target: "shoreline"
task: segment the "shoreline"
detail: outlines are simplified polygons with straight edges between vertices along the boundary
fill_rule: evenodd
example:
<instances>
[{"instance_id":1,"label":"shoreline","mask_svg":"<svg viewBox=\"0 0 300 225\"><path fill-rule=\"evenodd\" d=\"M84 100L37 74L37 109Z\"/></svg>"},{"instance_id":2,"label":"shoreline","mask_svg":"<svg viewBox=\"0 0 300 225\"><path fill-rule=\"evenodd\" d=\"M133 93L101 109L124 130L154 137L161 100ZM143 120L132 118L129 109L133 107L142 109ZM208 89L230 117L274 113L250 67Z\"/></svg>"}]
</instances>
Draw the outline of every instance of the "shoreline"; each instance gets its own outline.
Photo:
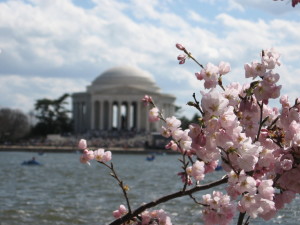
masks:
<instances>
[{"instance_id":1,"label":"shoreline","mask_svg":"<svg viewBox=\"0 0 300 225\"><path fill-rule=\"evenodd\" d=\"M5 145L0 145L0 152L29 152L50 153L80 153L83 151L76 147L70 146L27 146L13 145L9 146ZM155 149L139 147L133 148L112 147L110 148L104 148L105 150L110 151L113 153L118 153L127 154L125 153L134 154L148 154L152 153L161 154L174 154L178 153L170 150L162 149ZM90 149L98 149L95 147L90 147Z\"/></svg>"}]
</instances>

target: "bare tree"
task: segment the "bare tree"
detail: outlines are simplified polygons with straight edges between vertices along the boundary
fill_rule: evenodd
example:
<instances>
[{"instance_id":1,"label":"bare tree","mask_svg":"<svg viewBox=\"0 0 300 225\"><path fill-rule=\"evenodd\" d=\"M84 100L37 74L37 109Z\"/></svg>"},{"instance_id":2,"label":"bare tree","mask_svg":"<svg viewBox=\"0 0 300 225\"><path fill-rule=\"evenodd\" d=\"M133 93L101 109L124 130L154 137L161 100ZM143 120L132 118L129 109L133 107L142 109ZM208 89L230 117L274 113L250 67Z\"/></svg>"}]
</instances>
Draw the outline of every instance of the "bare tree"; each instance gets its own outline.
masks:
<instances>
[{"instance_id":1,"label":"bare tree","mask_svg":"<svg viewBox=\"0 0 300 225\"><path fill-rule=\"evenodd\" d=\"M1 109L0 110L0 140L1 142L10 141L15 141L23 137L28 134L30 130L30 126L28 118L24 113L19 110L16 110L7 108L3 108Z\"/></svg>"}]
</instances>

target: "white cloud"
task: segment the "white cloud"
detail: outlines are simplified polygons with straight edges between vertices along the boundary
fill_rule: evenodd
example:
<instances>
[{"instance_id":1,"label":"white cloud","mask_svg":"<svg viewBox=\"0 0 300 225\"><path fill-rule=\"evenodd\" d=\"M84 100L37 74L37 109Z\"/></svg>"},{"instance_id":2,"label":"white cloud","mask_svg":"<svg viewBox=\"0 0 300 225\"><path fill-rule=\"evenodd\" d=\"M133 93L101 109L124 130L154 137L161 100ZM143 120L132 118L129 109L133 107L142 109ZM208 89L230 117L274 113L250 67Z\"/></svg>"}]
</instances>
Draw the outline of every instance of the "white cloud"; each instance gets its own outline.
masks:
<instances>
[{"instance_id":1,"label":"white cloud","mask_svg":"<svg viewBox=\"0 0 300 225\"><path fill-rule=\"evenodd\" d=\"M240 0L231 0L237 4L239 4L245 8L251 7L257 9L265 11L275 15L288 13L298 11L298 13L300 9L299 7L293 8L291 5L291 1L287 0L283 1L277 0L279 1L267 0L242 0L243 4L242 5Z\"/></svg>"},{"instance_id":2,"label":"white cloud","mask_svg":"<svg viewBox=\"0 0 300 225\"><path fill-rule=\"evenodd\" d=\"M275 15L279 15L296 12L298 13L300 11L300 7L296 8L298 7L293 8L291 5L291 1L289 0L280 1L282 0L275 1L271 0L229 0L225 1L223 0L199 0L199 2L204 3L210 4L216 6L222 5L226 10L236 10L241 12L245 12L249 9L253 9L263 11L261 12L267 13L265 12Z\"/></svg>"},{"instance_id":3,"label":"white cloud","mask_svg":"<svg viewBox=\"0 0 300 225\"><path fill-rule=\"evenodd\" d=\"M37 99L47 98L52 99L58 98L65 93L69 93L70 94L76 92L85 91L85 89L88 84L85 79L77 80L62 78L44 78L36 76L30 77L23 77L20 75L9 75L7 76L0 76L0 87L1 85L0 94L1 98L0 103L0 107L8 107L12 108L19 109L25 112L28 112L34 108L34 104Z\"/></svg>"},{"instance_id":4,"label":"white cloud","mask_svg":"<svg viewBox=\"0 0 300 225\"><path fill-rule=\"evenodd\" d=\"M245 10L245 9L240 2L237 2L233 0L229 0L228 4L228 8L229 12L231 10L236 10L242 12L246 11Z\"/></svg>"},{"instance_id":5,"label":"white cloud","mask_svg":"<svg viewBox=\"0 0 300 225\"><path fill-rule=\"evenodd\" d=\"M189 10L187 14L188 14L188 17L192 20L196 22L203 23L208 23L209 21L207 19L196 12L192 10Z\"/></svg>"},{"instance_id":6,"label":"white cloud","mask_svg":"<svg viewBox=\"0 0 300 225\"><path fill-rule=\"evenodd\" d=\"M37 99L44 96L57 97L66 90L70 92L79 89L79 83L87 85L100 73L112 66L128 64L135 65L152 73L163 90L172 91L178 98L178 102L182 103L201 87L201 83L194 78L194 73L201 69L190 60L184 65L179 66L176 57L180 52L174 47L177 42L184 44L203 65L210 61L216 64L223 60L232 63L233 73L228 76L228 80L241 80L241 74L245 63L259 58L259 53L262 48L274 47L282 53L284 62L292 69L299 70L298 60L300 56L300 34L297 28L300 24L298 20L290 20L278 16L258 19L247 19L247 7L272 11L267 5L278 10L277 2L267 1L245 0L242 5L238 0L227 1L226 6L232 9L225 14L216 9L217 17L209 17L204 13L207 7L222 3L218 0L212 1L194 1L201 4L201 12L192 7L184 10L187 14L172 11L172 7L176 7L177 2L145 1L134 0L127 2L112 0L93 0L95 7L90 9L84 9L74 5L71 0L62 1L58 0L32 0L30 5L24 1L9 1L0 3L0 47L3 51L0 55L0 80L1 88L4 83L7 87L1 90L1 96L10 96L9 100L2 97L0 101L0 106L21 106L25 109ZM235 16L234 11L239 11L242 17ZM11 99L17 99L14 105ZM283 10L293 10L290 5L288 9ZM188 97L183 95L190 93Z\"/></svg>"}]
</instances>

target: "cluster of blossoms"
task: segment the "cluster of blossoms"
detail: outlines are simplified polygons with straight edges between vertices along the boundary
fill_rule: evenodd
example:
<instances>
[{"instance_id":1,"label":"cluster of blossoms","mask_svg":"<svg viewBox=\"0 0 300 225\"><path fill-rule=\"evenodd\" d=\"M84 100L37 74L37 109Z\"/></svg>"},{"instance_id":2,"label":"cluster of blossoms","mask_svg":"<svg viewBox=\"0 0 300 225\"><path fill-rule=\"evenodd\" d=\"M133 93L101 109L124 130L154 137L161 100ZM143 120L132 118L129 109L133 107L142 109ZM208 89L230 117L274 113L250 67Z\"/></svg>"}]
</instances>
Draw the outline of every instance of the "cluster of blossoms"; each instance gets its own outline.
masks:
<instances>
[{"instance_id":1,"label":"cluster of blossoms","mask_svg":"<svg viewBox=\"0 0 300 225\"><path fill-rule=\"evenodd\" d=\"M112 155L110 151L106 151L103 149L99 149L94 151L87 148L87 144L86 140L82 139L79 142L78 147L83 150L83 154L80 157L80 162L86 164L90 164L89 161L91 160L95 160L99 162L105 162L103 163L110 161L112 157Z\"/></svg>"},{"instance_id":2,"label":"cluster of blossoms","mask_svg":"<svg viewBox=\"0 0 300 225\"><path fill-rule=\"evenodd\" d=\"M164 210L160 209L161 210L147 211L147 210L142 213L141 218L142 216L142 221L141 225L155 224L156 225L172 225L170 217L168 216Z\"/></svg>"},{"instance_id":3,"label":"cluster of blossoms","mask_svg":"<svg viewBox=\"0 0 300 225\"><path fill-rule=\"evenodd\" d=\"M273 71L280 63L280 55L273 49L262 50L260 61L254 61L244 65L245 77L253 79L244 85L235 82L223 87L222 77L231 71L229 63L222 62L217 66L209 63L204 67L194 59L184 46L177 44L177 48L184 53L178 56L179 63L184 65L186 58L191 58L203 69L195 74L198 80L203 81L204 91L199 91L202 96L200 103L194 96L194 102L189 102L188 105L195 107L201 114L197 123L190 124L188 129L181 129L181 121L174 116L164 118L162 111L155 105L153 99L146 95L142 100L145 105L150 105L149 120L153 122L162 120L164 124L161 129L161 135L172 140L164 147L177 152L182 155L183 170L179 174L184 184L181 192L177 197L187 193L186 188L195 184L195 189L204 181L205 174L213 172L220 163L227 174L221 181L227 182L226 193L214 192L203 196L201 202L196 201L203 207L202 213L205 224L216 224L225 225L230 224L236 212L240 212L238 224L242 224L245 214L250 218L258 217L268 220L274 217L279 210L292 201L300 190L300 99L296 99L294 104L290 103L287 95L280 96L281 85L277 84L280 76ZM113 214L116 219L121 219L125 216L132 215L130 224L143 225L158 224L171 225L171 220L163 210L144 211L137 216L132 214L122 205ZM111 160L111 153L100 149L93 151L88 150L85 141L81 140L78 146L84 150L80 161L87 164L92 158L104 163ZM269 100L278 98L282 108L269 107ZM119 179L117 179L124 192L126 192ZM190 197L196 200L189 192Z\"/></svg>"},{"instance_id":4,"label":"cluster of blossoms","mask_svg":"<svg viewBox=\"0 0 300 225\"><path fill-rule=\"evenodd\" d=\"M204 87L207 89L211 88L215 88L218 84L219 80L220 80L221 76L227 74L230 70L231 69L229 63L221 62L220 62L219 66L216 66L211 63L208 63L207 66L198 73L198 72L195 74L197 79L200 80L204 80Z\"/></svg>"},{"instance_id":5,"label":"cluster of blossoms","mask_svg":"<svg viewBox=\"0 0 300 225\"><path fill-rule=\"evenodd\" d=\"M113 168L112 163L109 167L106 163L112 160L112 155L110 151L106 151L103 149L99 149L94 151L88 149L87 145L87 141L85 139L81 139L78 144L79 149L83 150L83 151L80 157L80 162L84 164L90 164L89 160L95 160L99 162L104 164L112 170L112 174L111 175L117 179L124 192L125 192L129 189L127 185L124 186L117 176ZM132 218L125 224L130 225L172 225L171 220L164 210L160 209L160 210L149 211L145 211L139 216L139 220L136 216ZM128 213L127 208L121 204L118 210L113 211L113 215L117 220ZM147 101L152 101L150 96Z\"/></svg>"},{"instance_id":6,"label":"cluster of blossoms","mask_svg":"<svg viewBox=\"0 0 300 225\"><path fill-rule=\"evenodd\" d=\"M125 206L124 205L120 205L118 210L113 211L113 215L117 220L117 218L121 218L123 215L127 214L128 211L127 210Z\"/></svg>"},{"instance_id":7,"label":"cluster of blossoms","mask_svg":"<svg viewBox=\"0 0 300 225\"><path fill-rule=\"evenodd\" d=\"M198 123L189 125L189 129L181 130L181 121L173 116L164 119L166 125L162 127L161 135L173 138L165 148L174 150L195 159L192 166L187 167L185 172L180 173L183 182L192 185L192 177L197 183L204 179L204 173L213 172L221 159L223 168L228 174L228 184L225 203L218 205L218 201L214 201L215 207L221 207L213 213L218 213L228 203L229 210L227 218L231 218L233 204L232 201L237 201L236 208L240 213L245 213L252 218L260 217L267 220L275 216L276 212L293 199L296 193L300 193L300 146L300 104L297 99L294 105L290 104L286 95L280 98L281 109L267 105L270 99L275 99L280 97L281 85L277 85L280 76L273 71L276 66L280 66L279 55L274 49L262 50L260 61L255 61L245 65L245 77L254 79L251 83L246 84L232 83L224 88L221 77L230 71L229 63L221 62L218 67L210 63L198 73L196 73L196 79L204 81L204 88L209 90L200 92L202 96L201 101L190 105L195 106L202 113ZM150 120L155 121L162 119L160 110L154 106L150 111ZM205 209L203 214L206 221L212 221L223 216L215 216ZM176 47L190 56L186 49L178 43ZM222 220L222 222L214 222L214 224L228 224L230 220ZM205 198L219 198L220 193L215 193L213 197ZM203 204L209 204L206 199ZM151 119L154 114L156 119ZM218 85L222 90L218 91ZM180 55L180 60L184 57ZM185 61L180 61L181 65Z\"/></svg>"},{"instance_id":8,"label":"cluster of blossoms","mask_svg":"<svg viewBox=\"0 0 300 225\"><path fill-rule=\"evenodd\" d=\"M212 195L208 194L207 194L202 197L203 199L203 203L205 206L203 210L202 209L203 216L204 222L205 220L205 225L217 224L224 225L230 223L235 214L236 210L236 208L235 204L231 202L229 196L223 194L223 193L216 191L214 191Z\"/></svg>"},{"instance_id":9,"label":"cluster of blossoms","mask_svg":"<svg viewBox=\"0 0 300 225\"><path fill-rule=\"evenodd\" d=\"M161 210L157 210L149 211L145 210L140 216L141 220L140 222L137 218L133 218L127 223L125 224L136 225L172 225L170 217L168 216L164 210L160 209ZM114 211L113 210L113 215L116 219L120 218L128 213L128 212L125 206L124 205L120 205L119 209Z\"/></svg>"}]
</instances>

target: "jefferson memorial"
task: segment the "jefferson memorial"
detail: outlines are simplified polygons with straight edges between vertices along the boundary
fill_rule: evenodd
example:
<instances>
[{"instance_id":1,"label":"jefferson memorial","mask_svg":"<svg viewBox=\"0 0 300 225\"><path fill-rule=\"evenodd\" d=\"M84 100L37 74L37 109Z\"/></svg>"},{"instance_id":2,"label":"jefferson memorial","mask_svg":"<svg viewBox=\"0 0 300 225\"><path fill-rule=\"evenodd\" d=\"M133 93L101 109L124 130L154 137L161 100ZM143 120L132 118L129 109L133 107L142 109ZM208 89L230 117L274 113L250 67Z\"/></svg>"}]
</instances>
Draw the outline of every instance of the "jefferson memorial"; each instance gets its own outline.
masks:
<instances>
[{"instance_id":1,"label":"jefferson memorial","mask_svg":"<svg viewBox=\"0 0 300 225\"><path fill-rule=\"evenodd\" d=\"M110 131L114 130L123 131L148 132L158 132L163 124L160 122L150 123L148 119L149 110L149 106L145 106L141 100L146 95L151 96L159 109L162 110L165 117L174 115L175 109L175 96L169 94L163 93L156 83L151 74L138 68L127 66L120 66L106 70L101 74L86 88L86 92L73 93L72 97L74 128L75 133L84 133L90 131Z\"/></svg>"}]
</instances>

